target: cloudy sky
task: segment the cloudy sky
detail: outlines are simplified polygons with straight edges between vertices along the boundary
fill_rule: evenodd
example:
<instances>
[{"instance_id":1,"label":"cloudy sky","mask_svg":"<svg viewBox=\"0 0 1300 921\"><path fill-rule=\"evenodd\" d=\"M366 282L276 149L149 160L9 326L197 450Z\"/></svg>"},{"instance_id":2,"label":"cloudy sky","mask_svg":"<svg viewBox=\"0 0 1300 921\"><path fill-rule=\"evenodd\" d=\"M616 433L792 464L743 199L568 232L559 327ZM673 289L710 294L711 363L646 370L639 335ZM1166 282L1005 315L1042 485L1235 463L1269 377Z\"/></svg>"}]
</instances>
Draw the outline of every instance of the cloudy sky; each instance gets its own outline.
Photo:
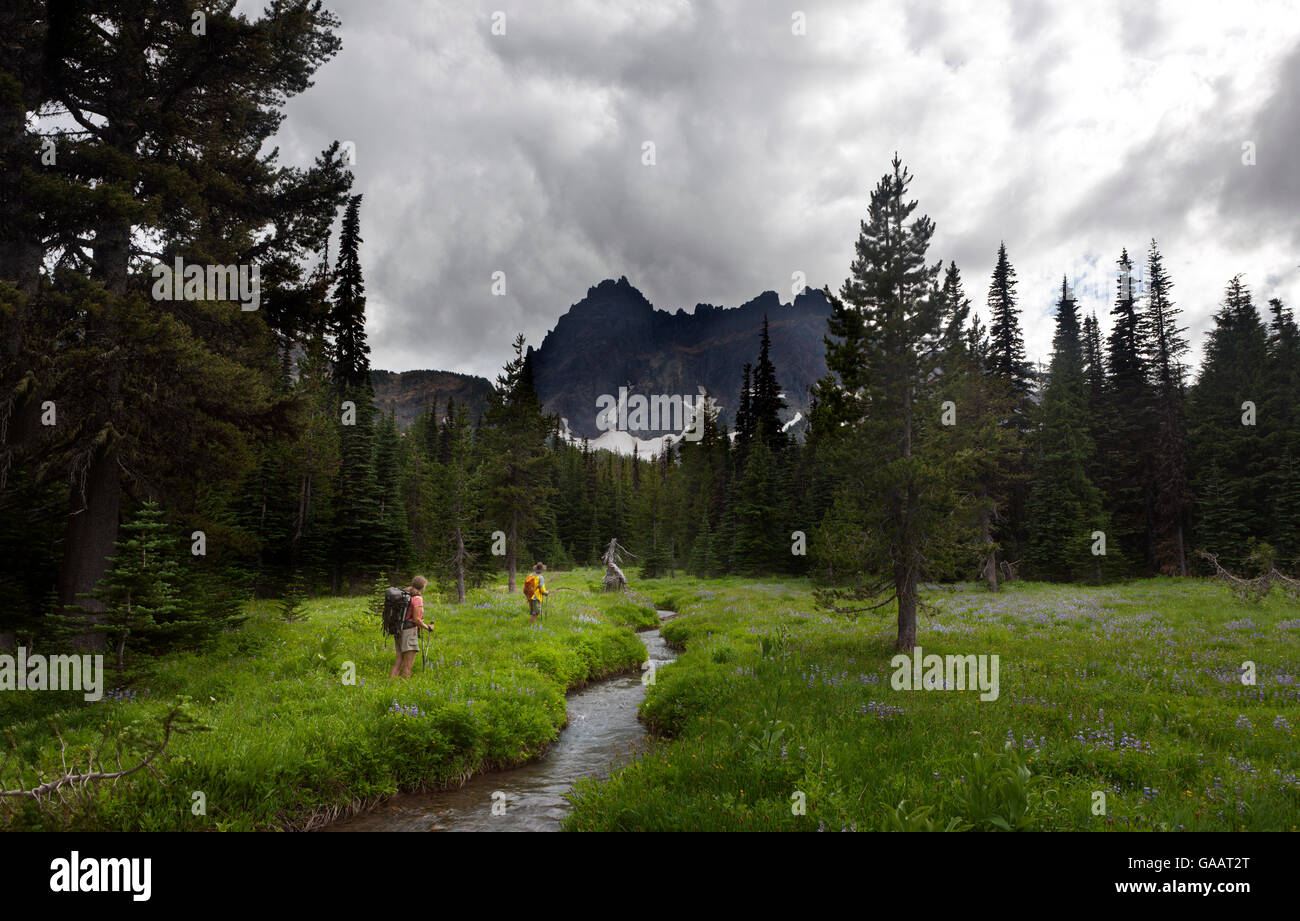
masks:
<instances>
[{"instance_id":1,"label":"cloudy sky","mask_svg":"<svg viewBox=\"0 0 1300 921\"><path fill-rule=\"evenodd\" d=\"M517 330L537 345L563 312L603 278L625 275L658 307L673 310L703 302L735 306L770 288L788 301L795 272L815 287L843 283L871 190L897 150L916 178L910 191L937 225L930 258L955 259L981 315L995 252L1004 239L1017 274L1030 357L1047 358L1054 291L1065 274L1108 329L1116 260L1125 246L1142 263L1151 238L1159 240L1197 357L1228 278L1242 272L1262 309L1272 295L1300 304L1300 7L1295 3L976 0L599 3L468 3L433 0L326 0L342 21L343 51L318 73L315 87L291 103L279 141L285 162L304 163L333 139L355 143L373 366L396 370L439 368L495 376ZM495 272L504 272L506 295L492 294Z\"/></svg>"}]
</instances>

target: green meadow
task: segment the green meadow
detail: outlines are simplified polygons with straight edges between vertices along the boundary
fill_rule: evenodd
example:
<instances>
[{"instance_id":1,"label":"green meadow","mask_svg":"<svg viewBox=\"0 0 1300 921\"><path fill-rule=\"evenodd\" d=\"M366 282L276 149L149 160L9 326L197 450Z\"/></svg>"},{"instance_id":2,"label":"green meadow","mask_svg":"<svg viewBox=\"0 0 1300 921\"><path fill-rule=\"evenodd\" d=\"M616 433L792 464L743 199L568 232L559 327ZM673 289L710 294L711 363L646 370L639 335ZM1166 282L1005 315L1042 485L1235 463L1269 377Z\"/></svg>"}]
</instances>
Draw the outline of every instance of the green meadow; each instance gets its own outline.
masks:
<instances>
[{"instance_id":1,"label":"green meadow","mask_svg":"<svg viewBox=\"0 0 1300 921\"><path fill-rule=\"evenodd\" d=\"M1294 830L1300 823L1300 608L1276 594L1259 604L1238 603L1222 585L1202 580L1153 579L1100 587L1013 583L996 596L976 586L927 586L917 637L926 655L998 655L998 698L982 701L980 690L894 690L893 611L845 616L816 608L807 582L791 579L633 579L634 599L595 592L597 572L555 573L542 626L530 629L523 599L496 589L475 591L462 606L426 601L436 626L427 669L418 656L412 680L389 682L392 648L367 597L309 600L304 621L285 622L273 600L252 603L250 620L206 650L162 660L152 673L92 704L72 692L5 694L0 725L6 728L5 788L29 787L80 764L107 737L99 762L114 768L113 740L124 740L124 765L158 739L159 720L181 696L190 725L148 769L40 809L28 798L0 799L0 823L29 829L220 830L312 828L399 791L434 789L538 756L566 724L565 693L593 680L639 667L645 653L634 629L656 624L655 606L679 612L662 630L681 656L656 674L640 713L653 736L639 760L604 781L578 781L569 830ZM204 814L194 814L195 792L203 793Z\"/></svg>"},{"instance_id":2,"label":"green meadow","mask_svg":"<svg viewBox=\"0 0 1300 921\"><path fill-rule=\"evenodd\" d=\"M107 734L110 740L98 762L117 770L113 747L119 736L141 753L160 737L160 721L178 695L189 699L185 711L201 729L174 736L154 768L93 787L94 796L76 797L41 811L29 798L0 798L0 824L14 829L80 828L124 830L232 830L309 828L394 793L454 785L472 774L519 763L541 753L566 722L565 693L590 681L640 666L645 650L632 628L658 623L653 609L621 597L592 593L580 578L560 574L551 580L553 590L539 627L530 628L523 596L488 590L473 592L463 606L439 604L430 594L425 611L436 622L427 670L418 654L411 680L391 682L393 646L366 597L309 600L304 622L284 622L274 601L254 602L249 620L209 649L164 660L149 677L91 704L74 692L7 693L0 698L0 727L7 727L9 757L0 776L6 789L30 788L61 773L61 759L80 770ZM202 792L205 815L195 815L194 792ZM355 667L355 684L344 684L349 662ZM52 726L68 746L62 756Z\"/></svg>"},{"instance_id":3,"label":"green meadow","mask_svg":"<svg viewBox=\"0 0 1300 921\"><path fill-rule=\"evenodd\" d=\"M683 651L676 663L660 672L642 707L643 718L665 741L606 782L578 784L571 830L881 830L1006 829L1075 830L1294 830L1300 823L1300 761L1295 730L1300 718L1300 608L1276 594L1258 606L1238 603L1222 585L1200 580L1153 579L1102 587L1014 583L995 595L974 586L927 587L917 638L926 655L999 655L999 697L985 702L977 690L893 690L893 612L855 617L818 611L804 582L726 580L661 582L656 598L681 613L662 633ZM1243 662L1254 662L1254 684L1243 683Z\"/></svg>"}]
</instances>

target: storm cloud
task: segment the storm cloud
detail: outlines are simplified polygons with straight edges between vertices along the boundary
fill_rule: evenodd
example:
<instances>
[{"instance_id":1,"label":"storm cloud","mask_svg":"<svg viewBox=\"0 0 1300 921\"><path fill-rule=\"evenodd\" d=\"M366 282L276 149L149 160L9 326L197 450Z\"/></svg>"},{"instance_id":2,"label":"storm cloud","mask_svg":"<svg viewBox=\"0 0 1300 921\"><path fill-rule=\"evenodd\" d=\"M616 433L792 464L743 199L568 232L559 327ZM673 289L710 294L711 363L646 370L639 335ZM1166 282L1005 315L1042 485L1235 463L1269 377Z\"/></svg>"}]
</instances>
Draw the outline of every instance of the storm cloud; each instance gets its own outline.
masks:
<instances>
[{"instance_id":1,"label":"storm cloud","mask_svg":"<svg viewBox=\"0 0 1300 921\"><path fill-rule=\"evenodd\" d=\"M999 241L1004 240L1017 271L1030 357L1045 358L1050 347L1052 300L1062 274L1074 281L1084 308L1108 319L1115 261L1123 247L1140 263L1152 237L1159 240L1197 354L1228 277L1243 272L1261 305L1270 295L1300 301L1300 157L1300 20L1286 4L1126 3L851 2L610 4L589 2L470 5L432 0L330 0L342 24L343 51L317 74L315 87L291 103L278 141L288 162L305 162L333 139L355 142L373 365L393 370L437 368L495 376L518 330L537 345L559 316L600 279L625 275L658 307L671 310L704 302L736 306L771 288L788 301L796 271L814 286L842 284L870 192L896 150L916 177L911 193L937 224L931 258L956 260L980 312ZM492 294L496 272L504 273L506 294ZM1246 143L1254 145L1255 165L1242 163Z\"/></svg>"}]
</instances>

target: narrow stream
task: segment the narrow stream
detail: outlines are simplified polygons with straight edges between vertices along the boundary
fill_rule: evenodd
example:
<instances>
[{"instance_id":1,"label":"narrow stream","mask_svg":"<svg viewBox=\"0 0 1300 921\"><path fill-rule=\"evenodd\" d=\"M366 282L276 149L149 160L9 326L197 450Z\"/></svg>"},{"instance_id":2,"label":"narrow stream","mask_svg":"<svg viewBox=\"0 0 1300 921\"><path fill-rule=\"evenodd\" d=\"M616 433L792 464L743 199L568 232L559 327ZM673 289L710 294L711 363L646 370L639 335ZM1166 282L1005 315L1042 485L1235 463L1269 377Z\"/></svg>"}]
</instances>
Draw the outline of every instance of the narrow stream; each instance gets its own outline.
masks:
<instances>
[{"instance_id":1,"label":"narrow stream","mask_svg":"<svg viewBox=\"0 0 1300 921\"><path fill-rule=\"evenodd\" d=\"M460 788L423 794L398 794L366 813L330 825L324 831L557 831L572 807L565 797L579 777L602 778L630 761L646 733L636 714L645 693L641 671L594 683L566 698L569 723L542 758L514 769L477 775ZM647 658L657 667L676 658L656 628L638 633L647 648ZM661 621L675 615L669 611L658 611Z\"/></svg>"}]
</instances>

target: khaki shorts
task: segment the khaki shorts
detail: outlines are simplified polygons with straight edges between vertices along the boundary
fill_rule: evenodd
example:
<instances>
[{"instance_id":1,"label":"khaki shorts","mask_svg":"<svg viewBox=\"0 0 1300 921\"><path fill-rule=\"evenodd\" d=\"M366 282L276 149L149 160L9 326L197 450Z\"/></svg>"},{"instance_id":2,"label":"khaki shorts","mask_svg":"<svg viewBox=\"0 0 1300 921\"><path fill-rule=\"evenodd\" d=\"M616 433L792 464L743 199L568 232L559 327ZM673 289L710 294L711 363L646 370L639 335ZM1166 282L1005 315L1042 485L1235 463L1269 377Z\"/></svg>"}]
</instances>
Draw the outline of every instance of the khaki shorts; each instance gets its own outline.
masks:
<instances>
[{"instance_id":1,"label":"khaki shorts","mask_svg":"<svg viewBox=\"0 0 1300 921\"><path fill-rule=\"evenodd\" d=\"M403 629L399 635L394 636L396 651L399 654L406 652L419 652L418 628L413 627Z\"/></svg>"},{"instance_id":2,"label":"khaki shorts","mask_svg":"<svg viewBox=\"0 0 1300 921\"><path fill-rule=\"evenodd\" d=\"M535 597L530 599L529 600L529 611L531 616L540 616L542 612L542 602Z\"/></svg>"}]
</instances>

